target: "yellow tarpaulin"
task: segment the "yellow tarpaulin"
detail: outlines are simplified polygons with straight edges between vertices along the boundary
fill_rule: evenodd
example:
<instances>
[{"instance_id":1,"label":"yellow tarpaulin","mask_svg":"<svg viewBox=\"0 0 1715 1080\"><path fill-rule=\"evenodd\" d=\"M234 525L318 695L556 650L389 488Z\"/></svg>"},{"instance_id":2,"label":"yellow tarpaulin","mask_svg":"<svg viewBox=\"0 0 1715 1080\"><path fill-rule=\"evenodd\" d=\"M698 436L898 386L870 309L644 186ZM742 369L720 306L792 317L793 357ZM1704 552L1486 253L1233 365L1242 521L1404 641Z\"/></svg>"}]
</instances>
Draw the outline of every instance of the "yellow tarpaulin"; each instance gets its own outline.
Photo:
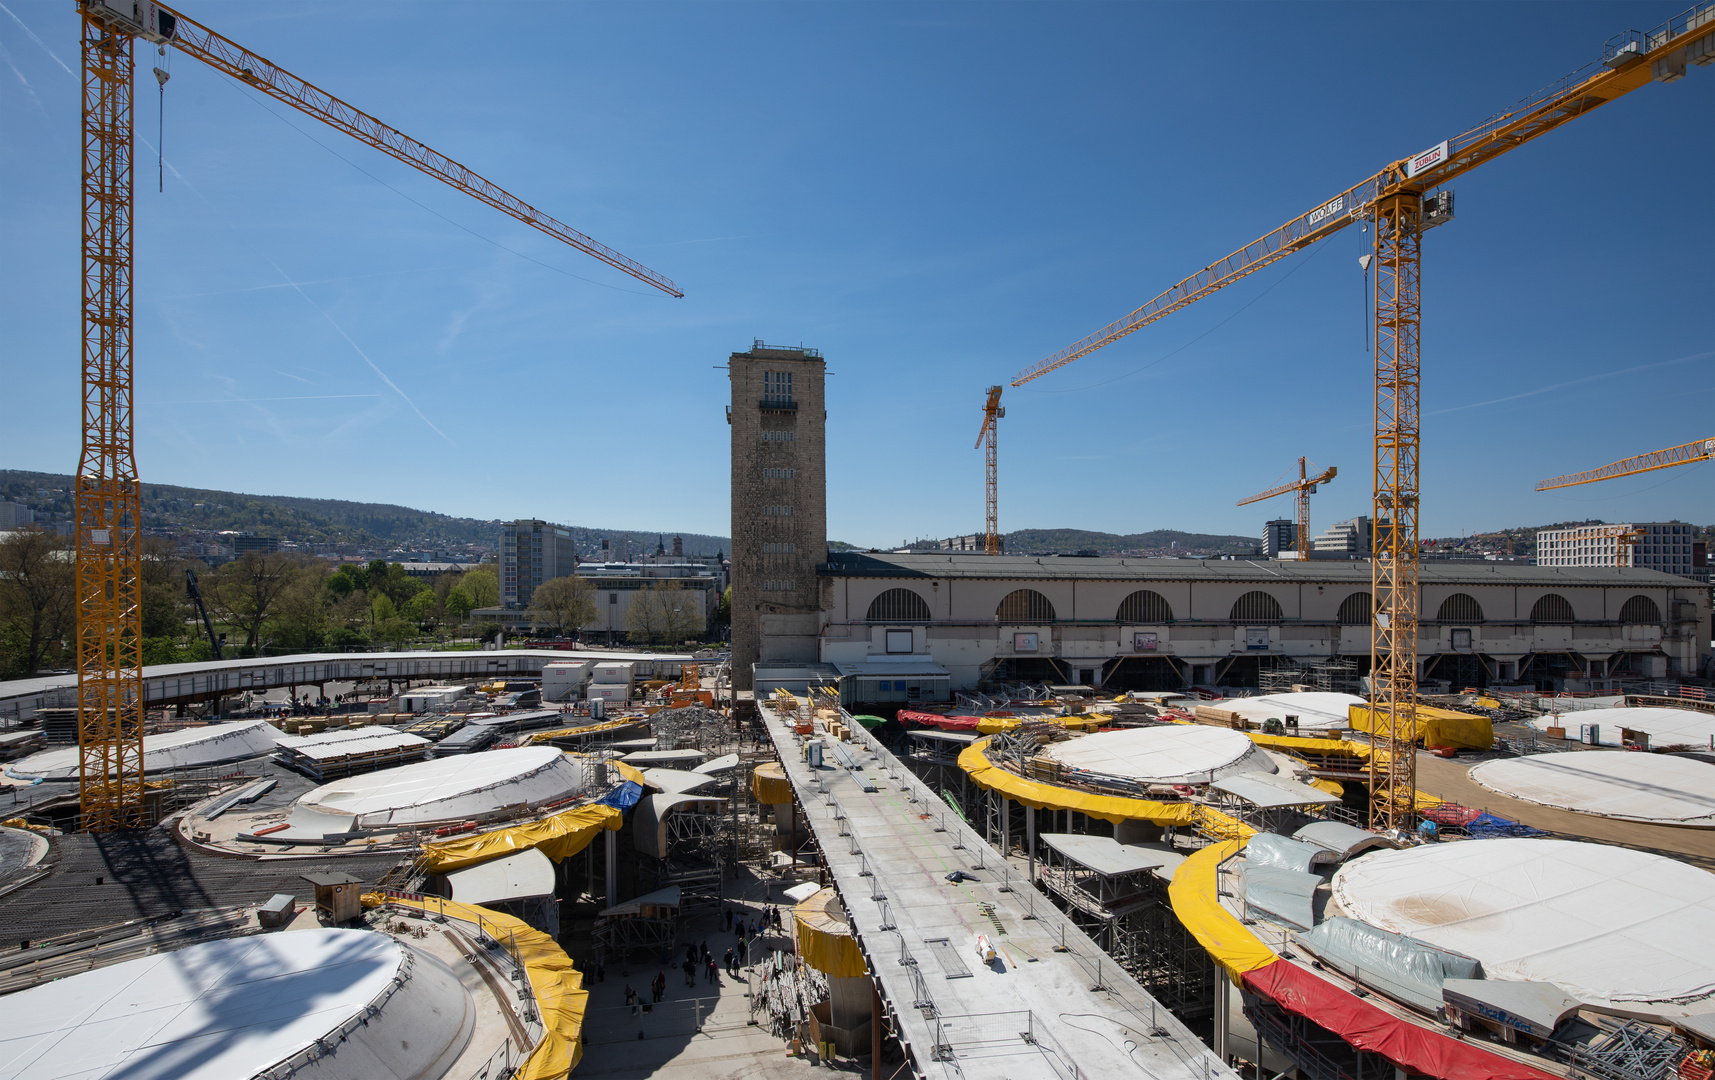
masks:
<instances>
[{"instance_id":1,"label":"yellow tarpaulin","mask_svg":"<svg viewBox=\"0 0 1715 1080\"><path fill-rule=\"evenodd\" d=\"M1494 739L1491 721L1488 717L1417 705L1414 740L1424 745L1476 750L1486 750L1492 747ZM1368 732L1379 738L1386 738L1390 735L1385 713L1373 713L1371 706L1349 705L1349 721L1353 729ZM1374 714L1382 719L1379 724L1371 718Z\"/></svg>"},{"instance_id":2,"label":"yellow tarpaulin","mask_svg":"<svg viewBox=\"0 0 1715 1080\"><path fill-rule=\"evenodd\" d=\"M769 762L758 766L753 770L751 781L752 791L758 801L770 805L784 805L793 802L793 788L781 764L776 762Z\"/></svg>"},{"instance_id":3,"label":"yellow tarpaulin","mask_svg":"<svg viewBox=\"0 0 1715 1080\"><path fill-rule=\"evenodd\" d=\"M1237 984L1245 973L1276 962L1279 957L1218 902L1217 872L1220 862L1244 848L1246 840L1231 840L1210 845L1191 855L1176 871L1168 887L1169 898L1176 917Z\"/></svg>"},{"instance_id":4,"label":"yellow tarpaulin","mask_svg":"<svg viewBox=\"0 0 1715 1080\"><path fill-rule=\"evenodd\" d=\"M1071 810L1114 823L1129 820L1146 820L1156 824L1197 827L1219 836L1250 836L1253 830L1212 807L1190 803L1167 803L1135 798L1100 795L1027 779L990 764L982 751L988 740L979 740L960 753L959 765L979 786L996 791L1011 799L1039 809Z\"/></svg>"},{"instance_id":5,"label":"yellow tarpaulin","mask_svg":"<svg viewBox=\"0 0 1715 1080\"><path fill-rule=\"evenodd\" d=\"M659 787L646 780L641 770L624 762L615 760L608 763L613 768L627 781L634 782L643 787L659 790Z\"/></svg>"},{"instance_id":6,"label":"yellow tarpaulin","mask_svg":"<svg viewBox=\"0 0 1715 1080\"><path fill-rule=\"evenodd\" d=\"M550 936L509 915L478 906L432 897L413 899L370 893L361 897L366 908L389 904L426 913L435 912L476 925L491 937L515 949L526 970L545 1031L542 1038L515 1076L519 1080L561 1080L580 1062L582 1054L582 1028L586 1017L588 992L582 988L582 974L575 969L570 958Z\"/></svg>"},{"instance_id":7,"label":"yellow tarpaulin","mask_svg":"<svg viewBox=\"0 0 1715 1080\"><path fill-rule=\"evenodd\" d=\"M595 804L575 808L545 819L490 832L421 844L428 868L432 873L445 873L535 847L555 862L580 852L603 830L619 830L623 824L622 812L611 806Z\"/></svg>"},{"instance_id":8,"label":"yellow tarpaulin","mask_svg":"<svg viewBox=\"0 0 1715 1080\"><path fill-rule=\"evenodd\" d=\"M577 727L552 729L533 733L529 739L532 744L544 743L555 739L609 732L642 723L639 719L633 717L606 721L594 724Z\"/></svg>"},{"instance_id":9,"label":"yellow tarpaulin","mask_svg":"<svg viewBox=\"0 0 1715 1080\"><path fill-rule=\"evenodd\" d=\"M1252 731L1244 733L1257 745L1267 748L1310 755L1343 756L1367 759L1370 755L1370 748L1368 744L1351 740L1268 735Z\"/></svg>"},{"instance_id":10,"label":"yellow tarpaulin","mask_svg":"<svg viewBox=\"0 0 1715 1080\"><path fill-rule=\"evenodd\" d=\"M837 894L833 888L825 888L795 906L794 915L798 953L805 963L831 977L847 978L867 975L868 968L846 921L829 910L837 901Z\"/></svg>"}]
</instances>

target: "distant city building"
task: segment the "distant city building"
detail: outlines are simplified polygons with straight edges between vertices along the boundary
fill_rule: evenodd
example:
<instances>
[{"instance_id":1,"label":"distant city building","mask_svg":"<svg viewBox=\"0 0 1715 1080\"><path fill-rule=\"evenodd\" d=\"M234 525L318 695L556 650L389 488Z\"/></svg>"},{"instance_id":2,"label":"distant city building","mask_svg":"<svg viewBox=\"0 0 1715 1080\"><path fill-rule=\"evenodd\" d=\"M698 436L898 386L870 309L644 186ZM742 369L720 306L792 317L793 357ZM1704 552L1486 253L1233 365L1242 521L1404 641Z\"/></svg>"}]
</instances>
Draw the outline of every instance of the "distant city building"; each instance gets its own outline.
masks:
<instances>
[{"instance_id":1,"label":"distant city building","mask_svg":"<svg viewBox=\"0 0 1715 1080\"><path fill-rule=\"evenodd\" d=\"M277 538L263 537L242 534L231 537L231 545L234 556L240 558L249 553L274 553L278 551L280 542Z\"/></svg>"},{"instance_id":2,"label":"distant city building","mask_svg":"<svg viewBox=\"0 0 1715 1080\"><path fill-rule=\"evenodd\" d=\"M34 523L34 513L30 508L22 504L10 502L0 502L0 531L13 530Z\"/></svg>"},{"instance_id":3,"label":"distant city building","mask_svg":"<svg viewBox=\"0 0 1715 1080\"><path fill-rule=\"evenodd\" d=\"M1537 533L1536 560L1538 566L1612 567L1629 565L1689 577L1697 576L1693 572L1701 569L1704 581L1708 575L1706 547L1693 539L1694 527L1682 522L1580 526L1564 529L1542 530ZM1620 530L1645 533L1635 546L1623 545L1613 533ZM1625 550L1630 546L1631 562L1626 561Z\"/></svg>"},{"instance_id":4,"label":"distant city building","mask_svg":"<svg viewBox=\"0 0 1715 1080\"><path fill-rule=\"evenodd\" d=\"M1337 558L1341 557L1364 558L1370 556L1373 542L1372 520L1365 515L1350 520L1337 523L1314 538L1312 550L1316 557Z\"/></svg>"},{"instance_id":5,"label":"distant city building","mask_svg":"<svg viewBox=\"0 0 1715 1080\"><path fill-rule=\"evenodd\" d=\"M970 534L939 540L935 545L935 550L981 552L985 551L986 534ZM1001 550L1004 550L1004 536L1000 538Z\"/></svg>"},{"instance_id":6,"label":"distant city building","mask_svg":"<svg viewBox=\"0 0 1715 1080\"><path fill-rule=\"evenodd\" d=\"M554 578L570 575L576 571L577 563L572 536L569 530L538 519L519 519L503 526L499 564L501 606L506 609L529 608L535 588Z\"/></svg>"},{"instance_id":7,"label":"distant city building","mask_svg":"<svg viewBox=\"0 0 1715 1080\"><path fill-rule=\"evenodd\" d=\"M1296 524L1289 519L1277 519L1266 522L1262 539L1262 555L1267 558L1279 558L1283 552L1296 552L1297 531Z\"/></svg>"}]
</instances>

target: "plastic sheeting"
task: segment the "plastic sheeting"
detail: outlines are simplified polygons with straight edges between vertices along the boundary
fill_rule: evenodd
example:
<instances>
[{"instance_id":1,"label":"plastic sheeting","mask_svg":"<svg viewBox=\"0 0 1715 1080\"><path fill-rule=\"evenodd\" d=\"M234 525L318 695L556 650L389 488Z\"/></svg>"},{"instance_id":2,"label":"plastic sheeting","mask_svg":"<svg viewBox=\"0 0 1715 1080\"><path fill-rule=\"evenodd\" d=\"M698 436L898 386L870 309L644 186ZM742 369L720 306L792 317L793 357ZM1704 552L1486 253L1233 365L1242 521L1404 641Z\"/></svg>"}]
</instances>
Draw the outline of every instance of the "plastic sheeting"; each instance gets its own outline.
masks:
<instances>
[{"instance_id":1,"label":"plastic sheeting","mask_svg":"<svg viewBox=\"0 0 1715 1080\"><path fill-rule=\"evenodd\" d=\"M636 784L642 787L654 787L645 776L643 770L619 760L610 760L607 765L614 770L627 782Z\"/></svg>"},{"instance_id":2,"label":"plastic sheeting","mask_svg":"<svg viewBox=\"0 0 1715 1080\"><path fill-rule=\"evenodd\" d=\"M633 781L628 780L616 787L598 801L600 804L612 807L621 811L629 810L639 802L643 796L643 786Z\"/></svg>"},{"instance_id":3,"label":"plastic sheeting","mask_svg":"<svg viewBox=\"0 0 1715 1080\"><path fill-rule=\"evenodd\" d=\"M362 896L366 908L388 903L427 914L436 912L477 925L494 938L504 942L517 951L528 975L544 1029L543 1037L515 1075L516 1080L562 1080L581 1060L583 1049L582 1030L586 1016L588 993L582 987L583 976L553 938L514 917L485 908L432 897L408 899L372 893Z\"/></svg>"},{"instance_id":4,"label":"plastic sheeting","mask_svg":"<svg viewBox=\"0 0 1715 1080\"><path fill-rule=\"evenodd\" d=\"M300 805L327 814L356 814L361 826L370 828L452 821L489 815L504 808L527 808L562 801L578 794L586 783L587 768L582 759L570 757L551 747L526 747L462 757L442 758L339 780L314 789L300 798Z\"/></svg>"},{"instance_id":5,"label":"plastic sheeting","mask_svg":"<svg viewBox=\"0 0 1715 1080\"><path fill-rule=\"evenodd\" d=\"M1243 974L1244 987L1340 1036L1354 1047L1382 1055L1410 1072L1444 1080L1562 1080L1557 1076L1416 1025L1393 1016L1290 962L1279 961Z\"/></svg>"},{"instance_id":6,"label":"plastic sheeting","mask_svg":"<svg viewBox=\"0 0 1715 1080\"><path fill-rule=\"evenodd\" d=\"M1211 806L1192 803L1166 803L1143 799L1101 795L1027 779L990 764L983 752L986 740L972 744L959 754L959 765L978 786L1001 793L1008 798L1038 809L1072 810L1113 823L1130 820L1145 820L1156 824L1195 827L1211 835L1224 838L1249 837L1255 830Z\"/></svg>"},{"instance_id":7,"label":"plastic sheeting","mask_svg":"<svg viewBox=\"0 0 1715 1080\"><path fill-rule=\"evenodd\" d=\"M1694 1002L1715 993L1715 875L1681 862L1628 848L1560 840L1507 838L1467 841L1372 853L1344 865L1334 876L1334 891L1343 911L1361 921L1481 960L1490 978L1555 983L1591 1003Z\"/></svg>"},{"instance_id":8,"label":"plastic sheeting","mask_svg":"<svg viewBox=\"0 0 1715 1080\"><path fill-rule=\"evenodd\" d=\"M490 832L421 844L428 869L436 873L445 873L534 847L556 863L581 851L603 830L619 830L623 824L622 812L609 805L594 804L575 808L544 819Z\"/></svg>"},{"instance_id":9,"label":"plastic sheeting","mask_svg":"<svg viewBox=\"0 0 1715 1080\"><path fill-rule=\"evenodd\" d=\"M1398 845L1380 834L1338 821L1325 820L1310 822L1300 827L1293 835L1294 839L1314 844L1336 854L1342 860L1373 848L1392 848Z\"/></svg>"},{"instance_id":10,"label":"plastic sheeting","mask_svg":"<svg viewBox=\"0 0 1715 1080\"><path fill-rule=\"evenodd\" d=\"M1294 939L1330 967L1432 1015L1443 1005L1442 984L1449 979L1483 979L1483 970L1479 961L1345 917L1334 917L1307 931L1294 935Z\"/></svg>"},{"instance_id":11,"label":"plastic sheeting","mask_svg":"<svg viewBox=\"0 0 1715 1080\"><path fill-rule=\"evenodd\" d=\"M1469 779L1490 790L1541 805L1619 819L1715 829L1715 765L1688 757L1640 753L1571 751L1481 762L1469 769Z\"/></svg>"},{"instance_id":12,"label":"plastic sheeting","mask_svg":"<svg viewBox=\"0 0 1715 1080\"><path fill-rule=\"evenodd\" d=\"M1202 784L1236 773L1277 771L1272 759L1241 733L1210 727L1177 725L1117 730L1052 744L1042 751L1043 756L1069 769L1078 769L1136 780L1141 783Z\"/></svg>"},{"instance_id":13,"label":"plastic sheeting","mask_svg":"<svg viewBox=\"0 0 1715 1080\"><path fill-rule=\"evenodd\" d=\"M223 723L148 736L143 739L143 766L146 773L195 767L242 759L270 752L284 736L273 726L262 720ZM76 780L79 775L80 750L75 746L32 754L6 767L4 775L16 779Z\"/></svg>"},{"instance_id":14,"label":"plastic sheeting","mask_svg":"<svg viewBox=\"0 0 1715 1080\"><path fill-rule=\"evenodd\" d=\"M1260 833L1252 838L1246 849L1245 858L1247 873L1253 868L1264 867L1290 870L1301 873L1316 873L1325 865L1332 865L1339 858L1323 847L1271 833Z\"/></svg>"},{"instance_id":15,"label":"plastic sheeting","mask_svg":"<svg viewBox=\"0 0 1715 1080\"><path fill-rule=\"evenodd\" d=\"M1176 870L1168 889L1170 903L1178 920L1236 983L1248 972L1277 963L1278 956L1220 903L1217 892L1217 871L1222 861L1236 854L1246 846L1246 840L1232 840L1212 844L1192 854Z\"/></svg>"},{"instance_id":16,"label":"plastic sheeting","mask_svg":"<svg viewBox=\"0 0 1715 1080\"><path fill-rule=\"evenodd\" d=\"M821 889L794 907L794 915L798 953L805 963L831 977L845 978L865 976L868 972L867 965L843 915L834 913L839 903L836 891L831 887Z\"/></svg>"},{"instance_id":17,"label":"plastic sheeting","mask_svg":"<svg viewBox=\"0 0 1715 1080\"><path fill-rule=\"evenodd\" d=\"M1314 901L1316 890L1324 882L1320 875L1267 866L1250 866L1247 859L1244 875L1244 897L1247 913L1259 911L1276 921L1302 930L1315 925ZM1252 838L1252 845L1267 834Z\"/></svg>"},{"instance_id":18,"label":"plastic sheeting","mask_svg":"<svg viewBox=\"0 0 1715 1080\"><path fill-rule=\"evenodd\" d=\"M1492 747L1494 739L1491 719L1487 717L1462 713L1419 705L1416 713L1415 740L1426 746L1451 747L1459 749L1486 750ZM1367 706L1354 705L1350 709L1350 727L1386 738L1389 733L1385 715L1378 721L1372 718L1372 710Z\"/></svg>"},{"instance_id":19,"label":"plastic sheeting","mask_svg":"<svg viewBox=\"0 0 1715 1080\"><path fill-rule=\"evenodd\" d=\"M793 803L794 793L792 785L780 763L770 762L758 766L752 771L751 786L752 792L759 802L770 805L783 805Z\"/></svg>"}]
</instances>

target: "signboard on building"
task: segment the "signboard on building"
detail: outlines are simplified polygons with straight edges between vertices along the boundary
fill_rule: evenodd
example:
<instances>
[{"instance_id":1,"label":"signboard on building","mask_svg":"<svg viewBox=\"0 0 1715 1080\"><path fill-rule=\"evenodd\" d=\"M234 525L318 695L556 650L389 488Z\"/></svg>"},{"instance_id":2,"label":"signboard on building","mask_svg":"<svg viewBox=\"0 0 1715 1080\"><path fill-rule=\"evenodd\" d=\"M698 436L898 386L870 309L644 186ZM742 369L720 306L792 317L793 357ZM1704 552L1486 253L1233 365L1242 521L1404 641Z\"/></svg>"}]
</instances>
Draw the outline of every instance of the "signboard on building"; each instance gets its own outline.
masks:
<instances>
[{"instance_id":1,"label":"signboard on building","mask_svg":"<svg viewBox=\"0 0 1715 1080\"><path fill-rule=\"evenodd\" d=\"M1034 632L1019 632L1014 634L1013 648L1015 652L1038 652L1038 634Z\"/></svg>"},{"instance_id":2,"label":"signboard on building","mask_svg":"<svg viewBox=\"0 0 1715 1080\"><path fill-rule=\"evenodd\" d=\"M1134 635L1134 651L1156 651L1158 647L1158 635L1154 633L1140 633Z\"/></svg>"},{"instance_id":3,"label":"signboard on building","mask_svg":"<svg viewBox=\"0 0 1715 1080\"><path fill-rule=\"evenodd\" d=\"M1265 628L1247 628L1245 632L1246 640L1246 649L1253 651L1266 651L1269 647L1269 630Z\"/></svg>"}]
</instances>

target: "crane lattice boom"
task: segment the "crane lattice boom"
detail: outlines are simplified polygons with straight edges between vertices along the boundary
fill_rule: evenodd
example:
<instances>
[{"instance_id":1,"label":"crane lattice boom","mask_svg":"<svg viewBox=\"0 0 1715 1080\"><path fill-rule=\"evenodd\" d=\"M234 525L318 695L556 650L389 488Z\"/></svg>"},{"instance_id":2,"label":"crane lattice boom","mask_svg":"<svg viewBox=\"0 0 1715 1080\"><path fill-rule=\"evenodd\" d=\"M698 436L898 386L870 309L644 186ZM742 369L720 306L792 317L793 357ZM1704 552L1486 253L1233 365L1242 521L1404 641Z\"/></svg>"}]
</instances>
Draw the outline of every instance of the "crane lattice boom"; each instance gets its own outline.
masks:
<instances>
[{"instance_id":1,"label":"crane lattice boom","mask_svg":"<svg viewBox=\"0 0 1715 1080\"><path fill-rule=\"evenodd\" d=\"M1315 493L1319 485L1329 482L1337 475L1337 467L1330 467L1315 477L1309 477L1307 459L1302 457L1298 460L1299 478L1239 501L1236 505L1243 506L1291 492L1297 495L1296 545L1300 560L1308 560L1311 556L1311 545L1309 537L1309 496Z\"/></svg>"},{"instance_id":2,"label":"crane lattice boom","mask_svg":"<svg viewBox=\"0 0 1715 1080\"><path fill-rule=\"evenodd\" d=\"M1715 459L1715 438L1698 441L1621 460L1598 468L1541 481L1534 487L1537 492L1572 486L1623 476L1634 475L1665 468Z\"/></svg>"}]
</instances>

